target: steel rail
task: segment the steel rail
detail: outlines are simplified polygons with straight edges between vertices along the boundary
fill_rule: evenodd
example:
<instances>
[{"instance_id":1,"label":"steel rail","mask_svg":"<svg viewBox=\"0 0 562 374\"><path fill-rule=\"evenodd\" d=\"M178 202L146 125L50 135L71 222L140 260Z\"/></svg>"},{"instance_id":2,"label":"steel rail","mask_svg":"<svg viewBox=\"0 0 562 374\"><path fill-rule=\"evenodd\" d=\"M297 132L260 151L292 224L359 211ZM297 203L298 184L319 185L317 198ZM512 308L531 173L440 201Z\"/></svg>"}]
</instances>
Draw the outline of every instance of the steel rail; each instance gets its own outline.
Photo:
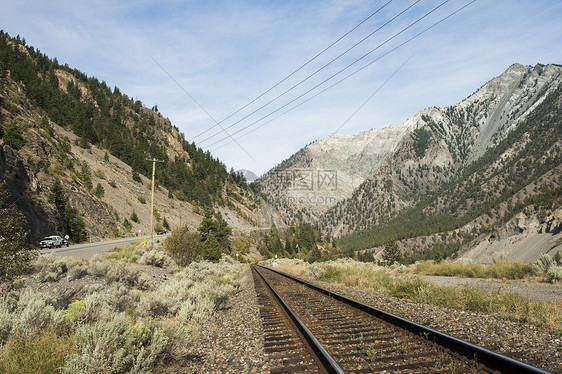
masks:
<instances>
[{"instance_id":1,"label":"steel rail","mask_svg":"<svg viewBox=\"0 0 562 374\"><path fill-rule=\"evenodd\" d=\"M316 356L326 372L331 373L342 374L346 373L343 370L323 346L291 308L284 301L280 296L267 281L256 267L257 266L252 266L252 267L264 282L265 284L272 293L291 319Z\"/></svg>"},{"instance_id":2,"label":"steel rail","mask_svg":"<svg viewBox=\"0 0 562 374\"><path fill-rule=\"evenodd\" d=\"M346 297L339 294L314 285L296 277L277 270L262 266L256 265L293 280L353 307L412 333L423 337L437 344L485 366L490 369L505 373L522 373L549 374L549 372L545 371L516 360L459 339L438 331L368 305Z\"/></svg>"}]
</instances>

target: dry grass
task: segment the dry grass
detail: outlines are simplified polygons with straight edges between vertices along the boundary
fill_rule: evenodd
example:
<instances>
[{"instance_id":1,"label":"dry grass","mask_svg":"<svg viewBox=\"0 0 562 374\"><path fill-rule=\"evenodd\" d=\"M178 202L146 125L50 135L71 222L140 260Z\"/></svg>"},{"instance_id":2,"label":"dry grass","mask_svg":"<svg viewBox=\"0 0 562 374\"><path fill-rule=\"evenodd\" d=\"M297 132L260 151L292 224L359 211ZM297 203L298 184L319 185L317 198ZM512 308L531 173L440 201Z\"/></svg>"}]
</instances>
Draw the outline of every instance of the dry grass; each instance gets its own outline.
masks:
<instances>
[{"instance_id":1,"label":"dry grass","mask_svg":"<svg viewBox=\"0 0 562 374\"><path fill-rule=\"evenodd\" d=\"M21 374L41 374L60 373L59 369L64 365L66 355L74 353L74 336L71 334L59 334L54 328L49 329L26 336L16 335L12 335L6 343L0 355L0 372L4 373Z\"/></svg>"},{"instance_id":2,"label":"dry grass","mask_svg":"<svg viewBox=\"0 0 562 374\"><path fill-rule=\"evenodd\" d=\"M437 286L416 277L396 277L388 274L388 269L365 263L349 261L335 261L323 263L315 263L306 267L300 274L311 277L317 280L366 289L375 290L391 296L407 299L415 302L463 310L493 314L512 319L537 324L544 324L553 330L558 331L562 329L562 301L554 302L539 301L512 293L506 293L498 291L490 292L484 290L467 287L458 288ZM502 265L496 268L497 274L517 274L520 265L508 266ZM290 270L294 268L287 262L283 267Z\"/></svg>"},{"instance_id":3,"label":"dry grass","mask_svg":"<svg viewBox=\"0 0 562 374\"><path fill-rule=\"evenodd\" d=\"M513 280L516 279L521 279L534 276L535 272L533 266L519 262L501 262L489 264L458 262L445 261L440 263L435 263L431 261L423 261L416 264L415 269L416 273L427 275L454 276L468 278L501 279Z\"/></svg>"}]
</instances>

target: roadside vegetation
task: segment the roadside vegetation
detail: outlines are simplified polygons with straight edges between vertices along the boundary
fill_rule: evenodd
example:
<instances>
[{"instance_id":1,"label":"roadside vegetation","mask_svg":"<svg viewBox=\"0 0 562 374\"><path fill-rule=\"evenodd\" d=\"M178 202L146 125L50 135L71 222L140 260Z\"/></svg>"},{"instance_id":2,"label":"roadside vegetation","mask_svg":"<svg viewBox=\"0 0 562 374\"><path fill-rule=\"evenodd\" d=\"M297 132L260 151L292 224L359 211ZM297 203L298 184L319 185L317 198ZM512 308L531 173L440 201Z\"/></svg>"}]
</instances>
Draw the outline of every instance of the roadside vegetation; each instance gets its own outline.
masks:
<instances>
[{"instance_id":1,"label":"roadside vegetation","mask_svg":"<svg viewBox=\"0 0 562 374\"><path fill-rule=\"evenodd\" d=\"M562 331L562 302L553 302L539 301L512 293L506 293L499 291L489 291L467 287L458 288L437 286L418 277L394 275L399 268L389 268L368 263L363 263L350 260L339 260L320 263L295 265L293 260L282 260L279 267L282 271L295 272L318 281L333 283L375 291L387 296L391 296L409 300L418 303L469 311L493 314L520 321L546 325L554 331Z\"/></svg>"},{"instance_id":2,"label":"roadside vegetation","mask_svg":"<svg viewBox=\"0 0 562 374\"><path fill-rule=\"evenodd\" d=\"M547 254L543 254L534 264L525 264L521 262L511 262L503 261L487 264L469 262L451 261L425 261L417 262L414 267L414 273L425 275L448 276L453 276L467 278L498 279L501 280L513 280L529 278L537 279L551 283L562 282L562 249L553 257Z\"/></svg>"},{"instance_id":3,"label":"roadside vegetation","mask_svg":"<svg viewBox=\"0 0 562 374\"><path fill-rule=\"evenodd\" d=\"M37 258L30 274L11 283L3 283L0 302L0 373L139 373L156 372L186 358L190 348L196 341L200 323L213 317L216 311L227 307L231 295L238 290L242 265L226 256L214 263L206 261L194 262L184 267L178 266L175 261L162 251L130 246L105 257L98 256L90 260L44 255Z\"/></svg>"}]
</instances>

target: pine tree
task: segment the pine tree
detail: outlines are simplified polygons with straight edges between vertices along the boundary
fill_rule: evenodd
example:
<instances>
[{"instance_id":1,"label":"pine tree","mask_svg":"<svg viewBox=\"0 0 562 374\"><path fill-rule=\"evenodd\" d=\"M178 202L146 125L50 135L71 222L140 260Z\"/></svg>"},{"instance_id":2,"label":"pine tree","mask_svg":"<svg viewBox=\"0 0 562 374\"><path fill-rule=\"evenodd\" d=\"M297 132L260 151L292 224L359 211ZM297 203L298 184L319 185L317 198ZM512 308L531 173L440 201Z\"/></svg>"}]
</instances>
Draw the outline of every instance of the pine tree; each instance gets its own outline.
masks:
<instances>
[{"instance_id":1,"label":"pine tree","mask_svg":"<svg viewBox=\"0 0 562 374\"><path fill-rule=\"evenodd\" d=\"M215 262L220 260L222 254L220 245L217 239L214 234L210 233L205 240L202 245L203 248L202 251L204 259Z\"/></svg>"},{"instance_id":2,"label":"pine tree","mask_svg":"<svg viewBox=\"0 0 562 374\"><path fill-rule=\"evenodd\" d=\"M26 221L23 215L15 206L6 187L5 182L0 182L0 278L0 282L8 282L12 280L16 277L26 272L31 265L31 262L37 254L35 250L29 243L27 239Z\"/></svg>"},{"instance_id":3,"label":"pine tree","mask_svg":"<svg viewBox=\"0 0 562 374\"><path fill-rule=\"evenodd\" d=\"M385 245L384 250L382 256L383 264L386 266L390 266L396 263L401 263L404 261L403 257L395 240L390 239Z\"/></svg>"}]
</instances>

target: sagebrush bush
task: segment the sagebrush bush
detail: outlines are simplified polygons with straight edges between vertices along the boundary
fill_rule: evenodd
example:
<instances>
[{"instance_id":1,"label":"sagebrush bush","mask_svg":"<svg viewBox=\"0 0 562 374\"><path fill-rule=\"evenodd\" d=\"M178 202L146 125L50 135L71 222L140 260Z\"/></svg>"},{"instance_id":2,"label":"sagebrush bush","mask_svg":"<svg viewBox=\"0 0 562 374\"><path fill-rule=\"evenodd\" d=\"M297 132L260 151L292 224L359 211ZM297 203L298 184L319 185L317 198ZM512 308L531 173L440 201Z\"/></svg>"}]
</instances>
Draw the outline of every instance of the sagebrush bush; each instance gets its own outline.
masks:
<instances>
[{"instance_id":1,"label":"sagebrush bush","mask_svg":"<svg viewBox=\"0 0 562 374\"><path fill-rule=\"evenodd\" d=\"M85 277L96 278L91 282L79 282L76 287L66 287L56 292L43 294L16 282L0 296L0 346L20 346L29 358L30 368L35 360L34 354L42 350L38 348L44 336L51 336L54 345L58 342L52 331L65 341L60 343L69 355L62 361L57 349L52 352L46 350L46 361L53 360L59 363L49 366L57 368L57 372L73 373L151 373L156 364L167 357L180 357L186 355L193 336L188 326L193 326L212 317L216 310L226 307L230 297L239 287L239 276L243 265L225 257L218 263L193 263L179 272L174 261L164 253L153 250L135 251L146 264L165 267L174 275L160 284L154 281L150 271L139 270L127 264L125 257L109 260L101 256L95 256L89 261L52 255L41 256L34 265L37 272L35 276L39 282L61 280L66 276L65 283ZM68 341L74 341L72 349L68 348ZM80 299L75 295L89 295ZM48 372L52 369L45 369L39 372ZM0 356L0 366L4 363Z\"/></svg>"},{"instance_id":2,"label":"sagebrush bush","mask_svg":"<svg viewBox=\"0 0 562 374\"><path fill-rule=\"evenodd\" d=\"M119 282L124 284L130 287L134 287L138 283L139 277L139 270L134 270L127 266L123 263L118 262L112 264L109 267L106 274L106 278L108 283L115 282Z\"/></svg>"},{"instance_id":3,"label":"sagebrush bush","mask_svg":"<svg viewBox=\"0 0 562 374\"><path fill-rule=\"evenodd\" d=\"M88 274L98 278L104 278L108 272L112 264L106 261L101 260L93 259L89 267L88 268Z\"/></svg>"},{"instance_id":4,"label":"sagebrush bush","mask_svg":"<svg viewBox=\"0 0 562 374\"><path fill-rule=\"evenodd\" d=\"M547 278L549 282L554 283L558 282L562 282L562 266L551 266L547 273Z\"/></svg>"},{"instance_id":5,"label":"sagebrush bush","mask_svg":"<svg viewBox=\"0 0 562 374\"><path fill-rule=\"evenodd\" d=\"M74 338L72 334L60 334L53 328L27 336L12 335L3 348L0 358L0 372L5 373L17 374L40 373L44 374L59 373L61 368L64 364L65 357L69 354L73 353L74 347Z\"/></svg>"},{"instance_id":6,"label":"sagebrush bush","mask_svg":"<svg viewBox=\"0 0 562 374\"><path fill-rule=\"evenodd\" d=\"M59 325L63 322L63 316L61 312L54 309L51 305L47 305L45 296L29 288L16 291L12 291L0 299L0 343L6 342L10 335L13 334L25 337L31 334L35 334L46 328Z\"/></svg>"},{"instance_id":7,"label":"sagebrush bush","mask_svg":"<svg viewBox=\"0 0 562 374\"><path fill-rule=\"evenodd\" d=\"M537 261L533 265L538 274L547 274L550 268L555 265L555 263L552 257L547 254L542 254Z\"/></svg>"},{"instance_id":8,"label":"sagebrush bush","mask_svg":"<svg viewBox=\"0 0 562 374\"><path fill-rule=\"evenodd\" d=\"M54 282L59 280L68 274L71 279L78 279L86 275L87 261L85 260L73 257L58 256L53 253L49 253L38 257L33 264L36 274L36 278L38 282Z\"/></svg>"},{"instance_id":9,"label":"sagebrush bush","mask_svg":"<svg viewBox=\"0 0 562 374\"><path fill-rule=\"evenodd\" d=\"M137 312L140 316L144 317L155 316L153 317L162 316L166 316L168 313L171 301L164 296L160 293L155 291L156 292L148 292L142 295L138 304L136 308Z\"/></svg>"},{"instance_id":10,"label":"sagebrush bush","mask_svg":"<svg viewBox=\"0 0 562 374\"><path fill-rule=\"evenodd\" d=\"M157 321L151 318L132 320L121 313L110 321L101 321L93 325L84 325L77 328L75 340L75 353L69 356L62 371L66 373L149 373L159 361L167 355L179 354L186 351L186 347L190 341L188 332L182 327L167 321L165 322Z\"/></svg>"},{"instance_id":11,"label":"sagebrush bush","mask_svg":"<svg viewBox=\"0 0 562 374\"><path fill-rule=\"evenodd\" d=\"M104 321L111 320L116 311L114 307L108 303L107 296L99 293L93 293L82 300L78 300L70 304L67 309L63 311L65 318L70 322L77 325L94 323L98 321Z\"/></svg>"},{"instance_id":12,"label":"sagebrush bush","mask_svg":"<svg viewBox=\"0 0 562 374\"><path fill-rule=\"evenodd\" d=\"M143 253L141 257L139 258L138 262L142 264L154 266L162 268L168 268L173 271L177 270L177 265L173 259L163 252L156 250L150 250Z\"/></svg>"}]
</instances>

